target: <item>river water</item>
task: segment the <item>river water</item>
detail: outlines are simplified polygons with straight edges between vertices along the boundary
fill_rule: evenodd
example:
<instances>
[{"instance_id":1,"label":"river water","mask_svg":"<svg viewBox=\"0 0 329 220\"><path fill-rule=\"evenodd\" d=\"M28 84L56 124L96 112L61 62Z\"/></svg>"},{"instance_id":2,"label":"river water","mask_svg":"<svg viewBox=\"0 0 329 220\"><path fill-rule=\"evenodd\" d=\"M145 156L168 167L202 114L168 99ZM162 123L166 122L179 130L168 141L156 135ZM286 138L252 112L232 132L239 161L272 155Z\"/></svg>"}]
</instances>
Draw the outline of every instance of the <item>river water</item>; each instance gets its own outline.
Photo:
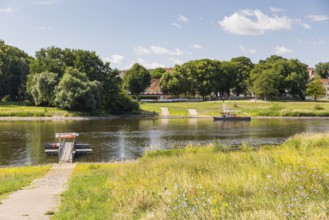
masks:
<instances>
[{"instance_id":1,"label":"river water","mask_svg":"<svg viewBox=\"0 0 329 220\"><path fill-rule=\"evenodd\" d=\"M0 166L36 164L48 163L57 161L57 157L48 157L44 152L43 144L49 142L55 142L55 133L64 132L76 132L80 134L77 140L78 143L88 143L92 145L93 151L91 154L77 157L75 161L104 162L116 160L134 159L142 156L146 148L150 148L163 149L175 147L180 147L190 143L199 144L206 144L219 139L222 143L234 146L241 144L243 142L256 146L267 144L279 144L285 141L289 137L297 133L306 132L325 132L329 131L329 120L309 120L287 119L252 119L251 122L228 122L214 121L211 119L160 119L156 120L148 119L114 119L112 120L68 121L4 121L0 122Z\"/></svg>"}]
</instances>

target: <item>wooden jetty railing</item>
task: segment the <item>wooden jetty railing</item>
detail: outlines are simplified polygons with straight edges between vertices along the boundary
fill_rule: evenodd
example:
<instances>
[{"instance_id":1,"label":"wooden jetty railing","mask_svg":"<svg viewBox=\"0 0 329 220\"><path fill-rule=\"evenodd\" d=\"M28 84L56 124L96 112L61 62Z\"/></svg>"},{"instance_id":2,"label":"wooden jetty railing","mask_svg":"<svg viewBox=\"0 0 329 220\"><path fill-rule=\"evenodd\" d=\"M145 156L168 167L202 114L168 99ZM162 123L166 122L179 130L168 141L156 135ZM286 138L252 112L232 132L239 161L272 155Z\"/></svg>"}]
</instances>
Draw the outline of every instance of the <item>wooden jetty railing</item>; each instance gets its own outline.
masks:
<instances>
[{"instance_id":1,"label":"wooden jetty railing","mask_svg":"<svg viewBox=\"0 0 329 220\"><path fill-rule=\"evenodd\" d=\"M71 162L72 164L73 160L75 151L74 146L75 148L75 138L79 136L79 134L77 133L56 133L55 137L59 139L60 146L59 147L58 152L58 156L59 162ZM68 143L67 139L72 139L72 141L69 141Z\"/></svg>"}]
</instances>

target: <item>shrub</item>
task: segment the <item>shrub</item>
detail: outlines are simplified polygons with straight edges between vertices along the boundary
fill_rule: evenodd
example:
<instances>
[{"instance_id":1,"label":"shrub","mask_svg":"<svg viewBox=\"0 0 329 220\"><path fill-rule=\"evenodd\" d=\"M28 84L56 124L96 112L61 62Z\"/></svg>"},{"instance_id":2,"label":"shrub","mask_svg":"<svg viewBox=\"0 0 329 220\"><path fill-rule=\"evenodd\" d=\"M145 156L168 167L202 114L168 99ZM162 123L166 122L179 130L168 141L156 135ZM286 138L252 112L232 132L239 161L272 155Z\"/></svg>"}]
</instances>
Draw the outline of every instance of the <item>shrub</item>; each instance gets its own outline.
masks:
<instances>
[{"instance_id":1,"label":"shrub","mask_svg":"<svg viewBox=\"0 0 329 220\"><path fill-rule=\"evenodd\" d=\"M212 142L211 146L212 144L212 148L214 152L228 152L232 150L233 149L229 146L220 142L221 141L216 139Z\"/></svg>"},{"instance_id":2,"label":"shrub","mask_svg":"<svg viewBox=\"0 0 329 220\"><path fill-rule=\"evenodd\" d=\"M314 107L315 110L325 110L325 107L318 104L317 103Z\"/></svg>"}]
</instances>

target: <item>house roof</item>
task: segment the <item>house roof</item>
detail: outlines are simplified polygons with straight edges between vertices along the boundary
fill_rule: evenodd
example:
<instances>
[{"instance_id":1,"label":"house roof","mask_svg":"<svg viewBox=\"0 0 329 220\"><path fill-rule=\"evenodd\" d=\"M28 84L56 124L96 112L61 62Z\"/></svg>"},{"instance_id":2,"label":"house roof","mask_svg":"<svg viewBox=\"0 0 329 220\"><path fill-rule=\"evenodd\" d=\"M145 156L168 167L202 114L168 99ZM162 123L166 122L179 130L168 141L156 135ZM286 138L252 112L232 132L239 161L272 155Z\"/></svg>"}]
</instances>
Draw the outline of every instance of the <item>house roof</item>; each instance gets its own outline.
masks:
<instances>
[{"instance_id":1,"label":"house roof","mask_svg":"<svg viewBox=\"0 0 329 220\"><path fill-rule=\"evenodd\" d=\"M151 83L149 87L153 88L157 86L158 84L159 86L160 80L158 79L151 79Z\"/></svg>"}]
</instances>

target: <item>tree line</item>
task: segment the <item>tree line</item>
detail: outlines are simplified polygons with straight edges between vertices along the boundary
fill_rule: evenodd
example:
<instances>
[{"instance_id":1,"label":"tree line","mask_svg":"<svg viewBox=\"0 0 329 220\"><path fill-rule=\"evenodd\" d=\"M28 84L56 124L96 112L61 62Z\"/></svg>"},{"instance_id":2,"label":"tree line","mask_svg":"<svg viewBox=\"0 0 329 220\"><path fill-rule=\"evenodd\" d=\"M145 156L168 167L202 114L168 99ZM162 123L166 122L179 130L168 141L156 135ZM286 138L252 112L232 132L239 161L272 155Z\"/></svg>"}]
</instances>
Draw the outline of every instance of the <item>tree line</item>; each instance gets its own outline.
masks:
<instances>
[{"instance_id":1,"label":"tree line","mask_svg":"<svg viewBox=\"0 0 329 220\"><path fill-rule=\"evenodd\" d=\"M29 100L33 104L37 106L55 106L67 110L88 112L94 114L103 111L110 113L124 113L138 110L138 104L128 96L126 91L137 97L149 86L152 78L160 79L160 86L163 92L173 97L178 97L182 95L189 98L200 96L205 100L210 96L222 97L246 95L256 96L264 99L276 97L283 97L288 95L296 99L304 100L307 95L316 98L321 97L325 91L320 85L319 78L310 83L308 76L307 65L296 59L288 59L278 56L271 56L255 64L247 57L239 57L233 58L229 61L221 61L209 59L202 59L189 61L181 65L175 65L170 73L161 68L150 71L138 63L134 64L121 78L117 69L110 69L110 63L104 61L94 52L84 50L53 47L43 48L36 52L35 57L30 56L19 48L11 46L0 40L0 100L15 101ZM315 70L321 78L329 78L329 62L316 64Z\"/></svg>"},{"instance_id":2,"label":"tree line","mask_svg":"<svg viewBox=\"0 0 329 220\"><path fill-rule=\"evenodd\" d=\"M283 98L288 96L294 99L305 100L306 96L313 96L315 99L325 92L323 87L318 79L310 84L307 65L296 59L288 59L274 55L264 60L260 60L258 64L252 63L250 59L246 57L239 57L233 58L229 61L222 61L207 59L193 60L180 65L175 65L171 72L167 72L160 68L155 69L151 73L151 78L156 78L160 79L160 86L163 93L175 98L183 95L188 98L194 97L198 95L205 99L210 96L215 96L218 98L227 98L231 95L239 96L243 94L259 97L263 99L272 98ZM132 68L127 71L124 78L124 85L131 93L137 97L149 85L150 75L146 69L138 64L135 64ZM320 63L315 66L319 76L326 78L329 74L329 62L327 63ZM306 89L311 85L313 89Z\"/></svg>"},{"instance_id":3,"label":"tree line","mask_svg":"<svg viewBox=\"0 0 329 220\"><path fill-rule=\"evenodd\" d=\"M122 80L119 76L119 71L111 69L108 62L103 62L96 53L84 50L64 49L53 47L43 48L37 51L34 58L30 56L21 50L15 47L7 45L2 41L0 43L0 100L17 101L30 100L31 103L37 106L53 106L69 110L87 112L94 114L104 111L111 113L121 113L134 111L138 110L138 103L131 99L122 88Z\"/></svg>"}]
</instances>

